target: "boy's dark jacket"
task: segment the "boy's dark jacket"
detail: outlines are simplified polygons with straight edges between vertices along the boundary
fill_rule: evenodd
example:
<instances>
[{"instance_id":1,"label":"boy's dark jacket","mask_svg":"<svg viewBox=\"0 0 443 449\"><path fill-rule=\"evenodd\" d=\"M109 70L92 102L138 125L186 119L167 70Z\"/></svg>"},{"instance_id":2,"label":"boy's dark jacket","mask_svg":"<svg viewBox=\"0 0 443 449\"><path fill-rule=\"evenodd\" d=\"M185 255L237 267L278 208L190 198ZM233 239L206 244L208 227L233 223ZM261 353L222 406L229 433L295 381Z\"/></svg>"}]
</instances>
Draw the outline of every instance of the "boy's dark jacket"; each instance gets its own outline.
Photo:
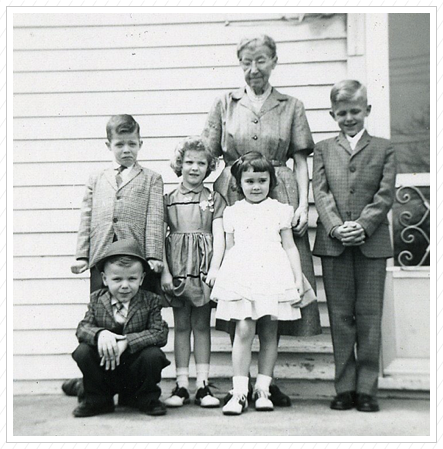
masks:
<instances>
[{"instance_id":1,"label":"boy's dark jacket","mask_svg":"<svg viewBox=\"0 0 443 449\"><path fill-rule=\"evenodd\" d=\"M87 343L92 346L96 346L97 342L97 333L102 330L106 329L118 334L127 335L128 346L127 350L131 353L135 353L148 346L155 346L162 347L166 345L168 333L168 327L161 317L159 296L153 293L140 289L134 298L132 298L130 303L126 322L122 330L120 325L114 320L113 312L111 302L111 296L107 288L103 288L92 293L84 319L78 325L76 334L79 342Z\"/></svg>"},{"instance_id":2,"label":"boy's dark jacket","mask_svg":"<svg viewBox=\"0 0 443 449\"><path fill-rule=\"evenodd\" d=\"M341 242L330 236L331 230L347 221L355 221L361 224L366 234L365 243L359 247L366 257L375 258L392 257L392 248L387 215L392 206L395 192L395 165L394 150L389 140L371 136L365 131L353 152L343 132L336 137L319 142L314 149L313 186L315 202L319 217L313 254L319 256L339 256L345 249Z\"/></svg>"}]
</instances>

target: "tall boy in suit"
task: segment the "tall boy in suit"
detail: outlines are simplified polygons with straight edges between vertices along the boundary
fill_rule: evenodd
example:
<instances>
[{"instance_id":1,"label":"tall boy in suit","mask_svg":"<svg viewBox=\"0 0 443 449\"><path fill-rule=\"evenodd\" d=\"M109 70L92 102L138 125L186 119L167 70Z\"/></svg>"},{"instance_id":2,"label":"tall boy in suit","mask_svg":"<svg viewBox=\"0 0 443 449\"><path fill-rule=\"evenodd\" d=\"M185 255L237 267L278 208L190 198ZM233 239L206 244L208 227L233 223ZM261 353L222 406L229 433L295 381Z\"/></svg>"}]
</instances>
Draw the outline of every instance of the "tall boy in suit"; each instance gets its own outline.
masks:
<instances>
[{"instance_id":1,"label":"tall boy in suit","mask_svg":"<svg viewBox=\"0 0 443 449\"><path fill-rule=\"evenodd\" d=\"M360 411L373 412L379 410L377 396L381 337L381 325L386 268L386 258L393 257L387 215L393 203L395 190L395 168L394 151L389 141L369 135L364 126L365 118L371 113L371 107L368 103L366 89L359 81L345 80L336 84L331 91L331 115L341 129L341 133L336 137L322 141L316 145L314 153L313 186L315 202L319 216L317 231L313 254L321 257L334 352L336 396L331 403L331 409L346 410L355 407Z\"/></svg>"}]
</instances>

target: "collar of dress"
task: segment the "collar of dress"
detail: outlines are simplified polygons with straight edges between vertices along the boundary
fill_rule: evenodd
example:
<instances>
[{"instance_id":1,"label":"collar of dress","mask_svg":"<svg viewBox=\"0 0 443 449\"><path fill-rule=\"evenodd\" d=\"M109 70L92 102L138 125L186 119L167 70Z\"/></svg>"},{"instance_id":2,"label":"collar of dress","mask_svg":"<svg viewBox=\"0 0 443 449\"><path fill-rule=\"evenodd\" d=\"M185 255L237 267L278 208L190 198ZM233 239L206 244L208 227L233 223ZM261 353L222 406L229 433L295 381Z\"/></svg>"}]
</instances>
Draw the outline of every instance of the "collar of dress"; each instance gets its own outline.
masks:
<instances>
[{"instance_id":1,"label":"collar of dress","mask_svg":"<svg viewBox=\"0 0 443 449\"><path fill-rule=\"evenodd\" d=\"M281 94L278 90L271 86L271 92L268 98L274 98L279 101L286 101L288 100L288 96L284 94ZM232 98L235 100L240 100L242 97L247 95L246 86L244 86L232 92Z\"/></svg>"},{"instance_id":2,"label":"collar of dress","mask_svg":"<svg viewBox=\"0 0 443 449\"><path fill-rule=\"evenodd\" d=\"M203 184L201 184L198 186L192 189L189 189L182 184L184 183L181 183L179 187L180 192L183 194L196 193L200 193L203 189Z\"/></svg>"}]
</instances>

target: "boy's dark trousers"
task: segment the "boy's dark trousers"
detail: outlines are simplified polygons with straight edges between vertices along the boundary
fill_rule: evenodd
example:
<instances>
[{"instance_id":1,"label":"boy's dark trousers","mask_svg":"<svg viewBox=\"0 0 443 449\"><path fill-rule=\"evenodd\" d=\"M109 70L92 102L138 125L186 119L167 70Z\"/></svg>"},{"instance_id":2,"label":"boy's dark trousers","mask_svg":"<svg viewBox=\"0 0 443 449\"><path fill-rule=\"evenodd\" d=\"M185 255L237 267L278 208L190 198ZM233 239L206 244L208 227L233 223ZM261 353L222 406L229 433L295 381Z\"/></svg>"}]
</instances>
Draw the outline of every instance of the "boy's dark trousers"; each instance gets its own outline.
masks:
<instances>
[{"instance_id":1,"label":"boy's dark trousers","mask_svg":"<svg viewBox=\"0 0 443 449\"><path fill-rule=\"evenodd\" d=\"M142 409L153 400L158 400L161 394L160 383L162 369L170 364L161 349L155 346L147 347L136 353L132 354L126 351L121 355L120 365L113 370L105 370L104 366L100 366L100 359L97 348L81 342L72 355L83 374L83 382L86 402L101 406L112 403L114 394L119 393L119 404L131 405Z\"/></svg>"},{"instance_id":2,"label":"boy's dark trousers","mask_svg":"<svg viewBox=\"0 0 443 449\"><path fill-rule=\"evenodd\" d=\"M372 395L376 395L378 386L380 348L381 344L381 326L386 268L386 258L369 258L364 256L359 247L347 247L343 253L337 257L321 256L322 268L334 351L335 371L335 386L338 394L350 391Z\"/></svg>"}]
</instances>

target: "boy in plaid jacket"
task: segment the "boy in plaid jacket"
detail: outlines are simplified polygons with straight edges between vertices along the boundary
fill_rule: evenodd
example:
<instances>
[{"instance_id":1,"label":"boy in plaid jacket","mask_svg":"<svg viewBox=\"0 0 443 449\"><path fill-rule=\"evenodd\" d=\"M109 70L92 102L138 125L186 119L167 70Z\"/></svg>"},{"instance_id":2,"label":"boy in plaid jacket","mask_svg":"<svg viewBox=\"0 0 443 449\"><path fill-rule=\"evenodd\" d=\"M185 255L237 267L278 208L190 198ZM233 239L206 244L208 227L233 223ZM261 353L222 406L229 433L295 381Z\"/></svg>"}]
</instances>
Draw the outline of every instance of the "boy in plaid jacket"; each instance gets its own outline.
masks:
<instances>
[{"instance_id":1,"label":"boy in plaid jacket","mask_svg":"<svg viewBox=\"0 0 443 449\"><path fill-rule=\"evenodd\" d=\"M119 405L138 407L141 412L153 416L166 414L166 408L159 400L161 390L157 384L161 381L161 370L170 364L161 349L167 342L168 328L161 315L159 296L140 288L146 271L146 259L134 239L113 242L102 259L97 262L97 267L101 272L105 288L93 291L84 319L79 323L76 334L80 344L72 355L83 374L84 397L82 401L73 412L75 417L87 417L114 411L113 395L119 393Z\"/></svg>"},{"instance_id":2,"label":"boy in plaid jacket","mask_svg":"<svg viewBox=\"0 0 443 449\"><path fill-rule=\"evenodd\" d=\"M135 239L148 262L149 269L143 287L155 291L155 276L151 273L160 273L163 268L164 223L163 182L159 174L138 164L137 155L143 143L140 139L140 126L131 115L116 115L111 117L106 126L107 140L106 145L113 154L114 158L113 166L91 176L87 184L81 208L81 219L77 242L76 259L70 270L75 274L81 274L89 268L91 273L91 292L102 287L101 276L95 266L97 261L102 258L112 242L121 239Z\"/></svg>"}]
</instances>

